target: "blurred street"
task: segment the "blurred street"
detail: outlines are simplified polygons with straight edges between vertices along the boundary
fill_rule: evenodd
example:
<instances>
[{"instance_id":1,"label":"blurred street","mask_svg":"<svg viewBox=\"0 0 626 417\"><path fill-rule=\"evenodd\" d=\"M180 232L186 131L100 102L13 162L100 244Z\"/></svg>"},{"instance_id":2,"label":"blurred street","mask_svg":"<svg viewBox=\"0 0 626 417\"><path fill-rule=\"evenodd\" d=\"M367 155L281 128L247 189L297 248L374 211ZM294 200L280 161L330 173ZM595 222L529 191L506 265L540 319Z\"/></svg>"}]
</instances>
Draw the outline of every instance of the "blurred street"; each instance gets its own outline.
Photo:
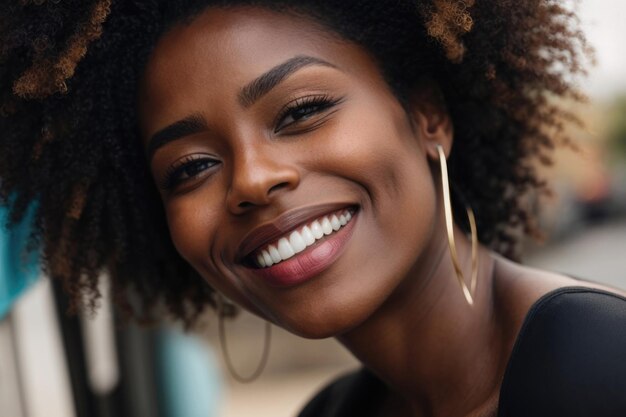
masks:
<instances>
[{"instance_id":1,"label":"blurred street","mask_svg":"<svg viewBox=\"0 0 626 417\"><path fill-rule=\"evenodd\" d=\"M585 280L602 282L615 287L626 288L626 217L591 226L575 233L566 240L536 250L525 263L541 268L555 271L570 275Z\"/></svg>"}]
</instances>

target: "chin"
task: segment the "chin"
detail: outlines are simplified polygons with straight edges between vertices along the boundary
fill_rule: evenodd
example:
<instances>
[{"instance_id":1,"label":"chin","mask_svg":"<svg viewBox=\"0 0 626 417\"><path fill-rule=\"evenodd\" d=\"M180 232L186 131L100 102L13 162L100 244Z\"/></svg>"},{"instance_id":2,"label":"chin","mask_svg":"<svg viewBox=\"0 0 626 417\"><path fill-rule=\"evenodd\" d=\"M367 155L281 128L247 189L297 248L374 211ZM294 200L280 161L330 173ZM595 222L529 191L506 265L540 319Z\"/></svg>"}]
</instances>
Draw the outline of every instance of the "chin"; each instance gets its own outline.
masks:
<instances>
[{"instance_id":1,"label":"chin","mask_svg":"<svg viewBox=\"0 0 626 417\"><path fill-rule=\"evenodd\" d=\"M289 311L279 312L272 317L275 324L298 336L309 339L320 339L340 336L352 330L368 319L373 310L366 307L372 307L359 302L355 303L348 300L343 300L340 302L330 303L331 299L326 299L327 303L315 303L316 305L298 309L290 309Z\"/></svg>"},{"instance_id":2,"label":"chin","mask_svg":"<svg viewBox=\"0 0 626 417\"><path fill-rule=\"evenodd\" d=\"M340 336L354 327L347 324L340 323L316 322L299 322L297 323L280 323L279 325L291 333L307 339L321 339Z\"/></svg>"}]
</instances>

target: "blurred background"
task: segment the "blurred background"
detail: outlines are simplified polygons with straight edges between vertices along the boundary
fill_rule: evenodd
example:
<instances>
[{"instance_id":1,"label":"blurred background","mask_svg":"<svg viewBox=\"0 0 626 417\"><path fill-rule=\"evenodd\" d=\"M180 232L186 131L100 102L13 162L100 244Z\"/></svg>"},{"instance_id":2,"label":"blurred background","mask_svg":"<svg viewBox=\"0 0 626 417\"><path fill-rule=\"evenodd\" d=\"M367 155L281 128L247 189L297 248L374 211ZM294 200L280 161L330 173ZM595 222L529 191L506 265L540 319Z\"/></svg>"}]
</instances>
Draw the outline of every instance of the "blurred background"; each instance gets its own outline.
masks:
<instances>
[{"instance_id":1,"label":"blurred background","mask_svg":"<svg viewBox=\"0 0 626 417\"><path fill-rule=\"evenodd\" d=\"M293 416L319 388L336 376L357 366L355 360L333 340L303 340L274 327L268 365L260 378L252 384L236 383L225 369L220 355L215 316L207 315L190 335L172 323L146 329L119 326L105 297L96 316L68 319L63 314L65 303L61 290L37 275L36 262L26 269L1 254L13 250L24 230L4 231L0 230L0 277L1 298L9 301L0 305L0 417L147 416L206 417ZM541 222L547 236L545 243L527 242L524 263L626 288L626 55L623 41L626 37L626 3L622 0L582 0L577 7L589 41L596 48L598 64L581 85L591 98L588 104L574 106L564 102L585 121L585 129L572 128L572 135L579 149L575 151L565 148L557 152L554 165L545 172L554 186L555 196L532 202L542 211ZM263 322L243 313L237 320L227 322L228 345L235 365L241 374L251 374L260 359L263 345Z\"/></svg>"}]
</instances>

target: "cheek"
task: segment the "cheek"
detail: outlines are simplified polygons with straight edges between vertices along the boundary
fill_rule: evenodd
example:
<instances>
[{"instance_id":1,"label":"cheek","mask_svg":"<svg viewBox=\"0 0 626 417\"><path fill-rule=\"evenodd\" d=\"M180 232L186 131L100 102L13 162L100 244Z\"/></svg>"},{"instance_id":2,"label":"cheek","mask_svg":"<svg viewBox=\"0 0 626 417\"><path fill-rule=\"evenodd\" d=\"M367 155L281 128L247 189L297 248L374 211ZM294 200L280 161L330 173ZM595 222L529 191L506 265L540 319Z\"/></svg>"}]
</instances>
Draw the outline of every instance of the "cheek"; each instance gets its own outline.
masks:
<instances>
[{"instance_id":1,"label":"cheek","mask_svg":"<svg viewBox=\"0 0 626 417\"><path fill-rule=\"evenodd\" d=\"M343 177L360 185L374 205L392 202L399 204L412 198L421 200L433 197L433 181L424 147L418 135L412 128L403 109L393 100L376 99L379 100L362 100L360 105L352 108L338 119L331 129L316 139L316 147L326 151L311 160L313 153L307 153L307 159L313 170L320 169L330 176Z\"/></svg>"},{"instance_id":2,"label":"cheek","mask_svg":"<svg viewBox=\"0 0 626 417\"><path fill-rule=\"evenodd\" d=\"M250 311L260 314L257 310L244 295L245 291L237 279L225 269L219 254L225 245L223 239L225 233L220 233L220 228L223 228L225 223L223 207L216 203L217 200L208 196L201 187L188 195L180 197L166 205L166 212L171 238L179 254L214 288Z\"/></svg>"},{"instance_id":3,"label":"cheek","mask_svg":"<svg viewBox=\"0 0 626 417\"><path fill-rule=\"evenodd\" d=\"M179 254L198 271L202 260L210 253L211 237L215 236L219 219L219 212L218 208L204 201L202 190L198 189L188 195L182 196L173 201L166 204L166 212L168 224L172 240Z\"/></svg>"},{"instance_id":4,"label":"cheek","mask_svg":"<svg viewBox=\"0 0 626 417\"><path fill-rule=\"evenodd\" d=\"M326 143L329 148L327 167L336 175L342 175L362 187L364 208L373 215L367 217L372 223L368 227L371 249L378 253L389 253L389 248L401 245L407 249L403 255L398 250L393 256L403 256L403 263L408 261L407 255L419 253L432 232L437 206L437 192L426 152L418 133L412 129L403 109L398 105L394 107L394 103L381 107L381 99L369 107L365 106L342 120L342 125L337 127L333 138L334 144Z\"/></svg>"}]
</instances>

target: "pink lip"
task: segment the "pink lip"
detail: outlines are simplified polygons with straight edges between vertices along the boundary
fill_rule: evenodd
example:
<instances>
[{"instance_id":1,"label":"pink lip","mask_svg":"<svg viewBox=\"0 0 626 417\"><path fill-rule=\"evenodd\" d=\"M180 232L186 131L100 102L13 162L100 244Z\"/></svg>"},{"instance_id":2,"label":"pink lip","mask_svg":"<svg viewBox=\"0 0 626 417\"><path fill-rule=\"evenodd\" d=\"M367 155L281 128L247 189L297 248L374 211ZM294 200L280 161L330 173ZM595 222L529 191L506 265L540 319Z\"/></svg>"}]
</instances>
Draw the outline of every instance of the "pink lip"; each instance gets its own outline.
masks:
<instances>
[{"instance_id":1,"label":"pink lip","mask_svg":"<svg viewBox=\"0 0 626 417\"><path fill-rule=\"evenodd\" d=\"M349 203L341 202L336 203L329 203L295 209L285 212L272 221L264 224L250 231L242 240L238 246L235 259L240 263L249 255L257 249L270 243L282 236L287 232L294 229L303 224L312 221L321 216L340 209L349 207L355 205Z\"/></svg>"},{"instance_id":2,"label":"pink lip","mask_svg":"<svg viewBox=\"0 0 626 417\"><path fill-rule=\"evenodd\" d=\"M348 223L336 232L292 257L286 260L272 266L264 268L249 268L254 274L265 280L271 285L279 287L290 287L308 280L319 274L332 265L342 253L353 232L354 226L357 220L358 212L356 212Z\"/></svg>"}]
</instances>

